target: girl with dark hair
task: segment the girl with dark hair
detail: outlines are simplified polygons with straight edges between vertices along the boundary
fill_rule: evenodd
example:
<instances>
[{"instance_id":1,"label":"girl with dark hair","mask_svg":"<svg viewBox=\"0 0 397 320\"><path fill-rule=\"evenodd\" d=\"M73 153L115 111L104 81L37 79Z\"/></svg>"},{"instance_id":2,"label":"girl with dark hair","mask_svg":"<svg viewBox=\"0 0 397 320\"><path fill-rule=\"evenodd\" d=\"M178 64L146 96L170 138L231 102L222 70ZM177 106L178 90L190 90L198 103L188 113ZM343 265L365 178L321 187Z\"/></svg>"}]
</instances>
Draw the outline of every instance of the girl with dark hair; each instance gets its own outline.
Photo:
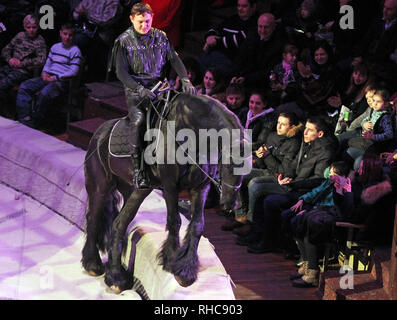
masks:
<instances>
[{"instance_id":1,"label":"girl with dark hair","mask_svg":"<svg viewBox=\"0 0 397 320\"><path fill-rule=\"evenodd\" d=\"M218 68L212 67L205 70L203 78L201 84L196 87L198 94L202 94L210 96L224 103L225 103L225 80L224 75Z\"/></svg>"}]
</instances>

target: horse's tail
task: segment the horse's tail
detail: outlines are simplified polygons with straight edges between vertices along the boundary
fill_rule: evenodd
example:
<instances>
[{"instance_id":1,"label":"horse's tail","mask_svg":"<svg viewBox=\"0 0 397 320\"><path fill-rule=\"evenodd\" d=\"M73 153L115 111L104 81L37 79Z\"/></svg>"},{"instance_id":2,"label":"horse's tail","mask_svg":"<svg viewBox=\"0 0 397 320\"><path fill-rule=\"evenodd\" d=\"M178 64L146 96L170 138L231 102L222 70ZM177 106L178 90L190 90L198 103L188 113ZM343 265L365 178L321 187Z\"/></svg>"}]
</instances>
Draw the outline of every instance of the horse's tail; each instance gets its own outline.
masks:
<instances>
[{"instance_id":1,"label":"horse's tail","mask_svg":"<svg viewBox=\"0 0 397 320\"><path fill-rule=\"evenodd\" d=\"M104 204L103 213L101 217L101 221L98 227L98 236L97 241L98 249L103 252L107 251L111 236L112 225L114 220L119 213L123 204L123 198L121 194L116 190L111 193L109 197Z\"/></svg>"}]
</instances>

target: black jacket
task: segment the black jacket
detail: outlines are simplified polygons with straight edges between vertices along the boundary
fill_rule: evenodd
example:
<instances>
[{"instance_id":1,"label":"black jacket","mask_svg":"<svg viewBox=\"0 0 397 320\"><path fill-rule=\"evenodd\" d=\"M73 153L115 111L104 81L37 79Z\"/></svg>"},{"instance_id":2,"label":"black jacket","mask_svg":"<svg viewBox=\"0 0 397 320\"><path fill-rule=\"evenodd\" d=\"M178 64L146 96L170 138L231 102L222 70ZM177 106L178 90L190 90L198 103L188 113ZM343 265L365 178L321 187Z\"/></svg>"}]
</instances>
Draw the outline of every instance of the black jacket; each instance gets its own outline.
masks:
<instances>
[{"instance_id":1,"label":"black jacket","mask_svg":"<svg viewBox=\"0 0 397 320\"><path fill-rule=\"evenodd\" d=\"M256 30L254 34L248 35L246 40L244 41L238 54L234 62L234 67L232 71L233 76L241 76L245 78L244 86L259 88L266 85L268 81L266 77L274 66L281 61L283 47L285 43L285 33L279 26L273 33L270 39L266 41L261 41Z\"/></svg>"},{"instance_id":2,"label":"black jacket","mask_svg":"<svg viewBox=\"0 0 397 320\"><path fill-rule=\"evenodd\" d=\"M304 143L303 140L297 155L290 165L289 172L285 175L294 179L294 182L289 184L292 188L295 181L317 179L324 179L324 172L327 167L329 167L334 159L338 145L337 139L333 136L325 137L325 136L310 143Z\"/></svg>"},{"instance_id":3,"label":"black jacket","mask_svg":"<svg viewBox=\"0 0 397 320\"><path fill-rule=\"evenodd\" d=\"M270 153L262 158L256 159L255 166L259 168L266 169L272 174L280 173L285 174L290 166L293 160L297 154L300 148L301 136L300 129L302 125L292 127L286 135L278 135L276 131L271 132L268 136L266 140L266 146Z\"/></svg>"}]
</instances>

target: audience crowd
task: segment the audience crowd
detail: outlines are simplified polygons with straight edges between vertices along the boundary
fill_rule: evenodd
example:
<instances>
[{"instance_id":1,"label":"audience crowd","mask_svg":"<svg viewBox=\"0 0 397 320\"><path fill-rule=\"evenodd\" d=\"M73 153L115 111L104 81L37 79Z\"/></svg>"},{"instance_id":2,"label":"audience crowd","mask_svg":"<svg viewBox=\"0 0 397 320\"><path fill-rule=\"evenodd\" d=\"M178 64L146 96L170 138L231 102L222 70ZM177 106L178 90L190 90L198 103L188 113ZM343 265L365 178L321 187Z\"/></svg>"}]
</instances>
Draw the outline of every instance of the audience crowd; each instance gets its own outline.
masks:
<instances>
[{"instance_id":1,"label":"audience crowd","mask_svg":"<svg viewBox=\"0 0 397 320\"><path fill-rule=\"evenodd\" d=\"M202 42L202 50L196 56L183 58L190 79L199 93L219 100L239 119L243 127L252 131L253 171L244 177L234 214L219 212L226 219L222 229L237 234L236 245L247 246L248 253L284 252L286 258L299 258L297 274L291 275L292 284L297 287L318 286L318 261L322 245L333 240L336 234L335 223L339 221L364 224L366 228L357 235L357 240L386 244L391 238L394 215L397 156L396 100L397 96L397 0L373 1L369 3L357 0L287 0L281 1L237 0L233 1L212 1L214 6L233 3L237 12L218 25L210 26ZM114 38L128 27L129 8L138 1L97 0L39 1L13 1L14 6L5 7L0 0L0 44L1 53L0 76L0 110L2 116L13 117L25 125L39 128L54 100L68 91L67 81L78 76L83 68L85 80L103 81L108 58ZM39 21L34 14L42 4L50 4L58 11L56 36L40 29ZM350 5L355 14L349 18L338 10L344 5ZM353 28L344 28L341 19L353 19ZM170 76L175 90L180 90L180 79ZM17 3L26 3L17 12Z\"/></svg>"}]
</instances>

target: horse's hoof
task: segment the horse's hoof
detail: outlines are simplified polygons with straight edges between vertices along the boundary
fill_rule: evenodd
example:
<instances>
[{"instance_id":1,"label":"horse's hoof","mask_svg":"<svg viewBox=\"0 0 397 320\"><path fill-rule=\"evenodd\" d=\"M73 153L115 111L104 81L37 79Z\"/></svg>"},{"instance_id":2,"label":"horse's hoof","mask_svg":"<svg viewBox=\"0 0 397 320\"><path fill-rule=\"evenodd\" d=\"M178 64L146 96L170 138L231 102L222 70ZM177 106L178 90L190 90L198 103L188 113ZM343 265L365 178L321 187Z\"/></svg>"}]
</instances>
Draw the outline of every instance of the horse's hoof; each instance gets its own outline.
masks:
<instances>
[{"instance_id":1,"label":"horse's hoof","mask_svg":"<svg viewBox=\"0 0 397 320\"><path fill-rule=\"evenodd\" d=\"M117 286L114 285L110 287L110 290L112 293L119 294L122 292L121 288Z\"/></svg>"},{"instance_id":2,"label":"horse's hoof","mask_svg":"<svg viewBox=\"0 0 397 320\"><path fill-rule=\"evenodd\" d=\"M177 281L179 285L183 287L187 287L193 284L194 282L194 280L185 280L178 276L174 275L175 280Z\"/></svg>"},{"instance_id":3,"label":"horse's hoof","mask_svg":"<svg viewBox=\"0 0 397 320\"><path fill-rule=\"evenodd\" d=\"M92 270L86 272L91 276L96 277L98 277L104 274L102 273L103 274L99 274Z\"/></svg>"},{"instance_id":4,"label":"horse's hoof","mask_svg":"<svg viewBox=\"0 0 397 320\"><path fill-rule=\"evenodd\" d=\"M83 262L83 267L90 276L92 276L97 277L102 275L105 273L105 269L102 263L94 262Z\"/></svg>"}]
</instances>

